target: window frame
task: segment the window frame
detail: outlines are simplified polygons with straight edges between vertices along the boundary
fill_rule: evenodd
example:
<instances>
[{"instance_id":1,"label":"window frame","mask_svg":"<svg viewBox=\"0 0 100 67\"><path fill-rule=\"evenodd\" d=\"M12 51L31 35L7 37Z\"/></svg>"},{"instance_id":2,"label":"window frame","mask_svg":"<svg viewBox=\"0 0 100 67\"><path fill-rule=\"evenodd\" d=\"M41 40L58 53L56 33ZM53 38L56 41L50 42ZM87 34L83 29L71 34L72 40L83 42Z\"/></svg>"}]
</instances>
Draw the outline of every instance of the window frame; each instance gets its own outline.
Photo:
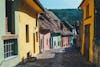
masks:
<instances>
[{"instance_id":1,"label":"window frame","mask_svg":"<svg viewBox=\"0 0 100 67\"><path fill-rule=\"evenodd\" d=\"M13 56L18 55L18 48L17 39L10 39L8 40L4 40L4 58L6 59Z\"/></svg>"}]
</instances>

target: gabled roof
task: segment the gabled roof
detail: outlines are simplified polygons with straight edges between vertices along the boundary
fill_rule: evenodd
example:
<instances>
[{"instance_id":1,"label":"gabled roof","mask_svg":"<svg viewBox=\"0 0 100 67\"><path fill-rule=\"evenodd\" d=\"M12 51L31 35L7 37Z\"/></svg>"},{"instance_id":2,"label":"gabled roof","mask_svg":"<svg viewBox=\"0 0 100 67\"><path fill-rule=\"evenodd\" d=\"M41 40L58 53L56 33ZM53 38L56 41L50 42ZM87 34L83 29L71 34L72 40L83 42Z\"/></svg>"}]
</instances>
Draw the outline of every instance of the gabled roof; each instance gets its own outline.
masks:
<instances>
[{"instance_id":1,"label":"gabled roof","mask_svg":"<svg viewBox=\"0 0 100 67\"><path fill-rule=\"evenodd\" d=\"M60 32L60 20L56 17L55 13L54 15L51 11L46 11L46 15L49 19L50 20L53 27L54 28L51 28L53 32L57 32L55 33Z\"/></svg>"},{"instance_id":2,"label":"gabled roof","mask_svg":"<svg viewBox=\"0 0 100 67\"><path fill-rule=\"evenodd\" d=\"M67 27L73 28L73 27L70 23L66 21L62 21L63 23L63 25L64 23L66 27L69 26Z\"/></svg>"},{"instance_id":3,"label":"gabled roof","mask_svg":"<svg viewBox=\"0 0 100 67\"><path fill-rule=\"evenodd\" d=\"M51 27L50 28L51 25L49 21L42 15L41 14L38 20L39 24L42 29L50 29Z\"/></svg>"},{"instance_id":4,"label":"gabled roof","mask_svg":"<svg viewBox=\"0 0 100 67\"><path fill-rule=\"evenodd\" d=\"M63 23L63 26L62 35L73 35L73 34Z\"/></svg>"},{"instance_id":5,"label":"gabled roof","mask_svg":"<svg viewBox=\"0 0 100 67\"><path fill-rule=\"evenodd\" d=\"M44 29L50 29L51 32L60 32L60 22L58 22L59 20L55 17L54 16L52 13L46 10L46 12L45 13L40 15L39 19L40 27L42 27Z\"/></svg>"},{"instance_id":6,"label":"gabled roof","mask_svg":"<svg viewBox=\"0 0 100 67\"><path fill-rule=\"evenodd\" d=\"M43 6L40 2L39 0L34 0L35 3L40 6L40 7L44 12L45 10Z\"/></svg>"},{"instance_id":7,"label":"gabled roof","mask_svg":"<svg viewBox=\"0 0 100 67\"><path fill-rule=\"evenodd\" d=\"M48 29L44 29L40 28L39 32L42 34L45 34L50 32L50 30Z\"/></svg>"},{"instance_id":8,"label":"gabled roof","mask_svg":"<svg viewBox=\"0 0 100 67\"><path fill-rule=\"evenodd\" d=\"M41 14L38 20L39 20L40 27L43 29L49 29L51 31L49 32L60 33L64 35L69 35L73 33L71 32L70 32L66 26L60 21L60 19L58 19L58 17L53 13L51 11L45 10L46 12L43 14ZM62 31L61 29L61 23L62 23L63 29ZM41 29L40 28L40 30L41 30Z\"/></svg>"}]
</instances>

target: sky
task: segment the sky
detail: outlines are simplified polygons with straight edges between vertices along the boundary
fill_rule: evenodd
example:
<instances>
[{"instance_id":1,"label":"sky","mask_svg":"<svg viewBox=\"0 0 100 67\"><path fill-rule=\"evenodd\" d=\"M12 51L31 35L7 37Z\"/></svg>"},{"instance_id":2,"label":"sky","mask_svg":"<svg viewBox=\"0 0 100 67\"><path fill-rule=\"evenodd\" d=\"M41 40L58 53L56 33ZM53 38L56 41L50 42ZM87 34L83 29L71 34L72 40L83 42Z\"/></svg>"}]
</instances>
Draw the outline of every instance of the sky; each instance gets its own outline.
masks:
<instances>
[{"instance_id":1,"label":"sky","mask_svg":"<svg viewBox=\"0 0 100 67\"><path fill-rule=\"evenodd\" d=\"M78 7L82 1L83 0L40 0L41 4L45 7L43 8L52 9L74 9Z\"/></svg>"}]
</instances>

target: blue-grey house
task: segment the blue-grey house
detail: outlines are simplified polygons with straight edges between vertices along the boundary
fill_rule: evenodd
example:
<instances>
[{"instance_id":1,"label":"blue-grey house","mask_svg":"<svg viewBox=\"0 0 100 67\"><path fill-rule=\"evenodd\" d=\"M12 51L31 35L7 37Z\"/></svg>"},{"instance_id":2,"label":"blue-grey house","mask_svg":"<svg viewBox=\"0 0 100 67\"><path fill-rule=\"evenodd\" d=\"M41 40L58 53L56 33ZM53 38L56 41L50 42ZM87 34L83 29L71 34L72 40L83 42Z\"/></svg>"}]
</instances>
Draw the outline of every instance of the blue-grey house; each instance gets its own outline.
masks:
<instances>
[{"instance_id":1,"label":"blue-grey house","mask_svg":"<svg viewBox=\"0 0 100 67\"><path fill-rule=\"evenodd\" d=\"M55 32L51 33L51 48L58 48L62 47L61 34L59 33L53 33Z\"/></svg>"}]
</instances>

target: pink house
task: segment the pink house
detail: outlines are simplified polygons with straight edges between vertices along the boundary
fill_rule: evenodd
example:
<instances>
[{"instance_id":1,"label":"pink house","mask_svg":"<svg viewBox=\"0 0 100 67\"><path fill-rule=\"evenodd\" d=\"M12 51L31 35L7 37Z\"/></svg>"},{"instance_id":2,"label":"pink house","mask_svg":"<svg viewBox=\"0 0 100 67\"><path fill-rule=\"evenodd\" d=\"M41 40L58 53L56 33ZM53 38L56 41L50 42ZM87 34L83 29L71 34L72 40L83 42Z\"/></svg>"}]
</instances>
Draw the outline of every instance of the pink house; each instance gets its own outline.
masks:
<instances>
[{"instance_id":1,"label":"pink house","mask_svg":"<svg viewBox=\"0 0 100 67\"><path fill-rule=\"evenodd\" d=\"M66 37L62 36L62 47L65 47L69 45L69 43L68 40L69 42L68 37L64 36Z\"/></svg>"},{"instance_id":2,"label":"pink house","mask_svg":"<svg viewBox=\"0 0 100 67\"><path fill-rule=\"evenodd\" d=\"M40 44L41 52L43 52L50 49L50 31L46 29L42 29L41 31L40 29Z\"/></svg>"},{"instance_id":3,"label":"pink house","mask_svg":"<svg viewBox=\"0 0 100 67\"><path fill-rule=\"evenodd\" d=\"M65 47L70 46L70 35L62 35L62 47Z\"/></svg>"},{"instance_id":4,"label":"pink house","mask_svg":"<svg viewBox=\"0 0 100 67\"><path fill-rule=\"evenodd\" d=\"M51 43L51 32L60 32L59 29L60 31L59 26L60 28L60 22L56 17L51 11L46 10L46 12L42 14L40 14L38 20L40 27L40 46L41 52L43 52L50 49L51 46L52 48Z\"/></svg>"},{"instance_id":5,"label":"pink house","mask_svg":"<svg viewBox=\"0 0 100 67\"><path fill-rule=\"evenodd\" d=\"M62 28L62 47L72 46L71 45L71 37L72 33L68 27L69 26L66 21L66 24L64 21L62 25L61 23L62 27L61 30ZM65 24L64 25L64 23L65 23Z\"/></svg>"}]
</instances>

